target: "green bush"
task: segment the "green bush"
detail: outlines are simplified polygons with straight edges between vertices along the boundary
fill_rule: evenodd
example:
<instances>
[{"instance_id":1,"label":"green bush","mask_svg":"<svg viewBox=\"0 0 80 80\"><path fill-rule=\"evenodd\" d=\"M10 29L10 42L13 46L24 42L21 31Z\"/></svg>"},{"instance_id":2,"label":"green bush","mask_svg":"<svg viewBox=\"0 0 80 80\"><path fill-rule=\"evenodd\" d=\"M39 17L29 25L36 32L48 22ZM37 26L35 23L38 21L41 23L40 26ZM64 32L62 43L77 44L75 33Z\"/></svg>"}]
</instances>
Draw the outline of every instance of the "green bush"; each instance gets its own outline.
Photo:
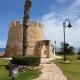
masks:
<instances>
[{"instance_id":1,"label":"green bush","mask_svg":"<svg viewBox=\"0 0 80 80\"><path fill-rule=\"evenodd\" d=\"M13 57L12 58L12 63L19 65L28 66L39 66L40 62L40 57L38 56L15 56Z\"/></svg>"}]
</instances>

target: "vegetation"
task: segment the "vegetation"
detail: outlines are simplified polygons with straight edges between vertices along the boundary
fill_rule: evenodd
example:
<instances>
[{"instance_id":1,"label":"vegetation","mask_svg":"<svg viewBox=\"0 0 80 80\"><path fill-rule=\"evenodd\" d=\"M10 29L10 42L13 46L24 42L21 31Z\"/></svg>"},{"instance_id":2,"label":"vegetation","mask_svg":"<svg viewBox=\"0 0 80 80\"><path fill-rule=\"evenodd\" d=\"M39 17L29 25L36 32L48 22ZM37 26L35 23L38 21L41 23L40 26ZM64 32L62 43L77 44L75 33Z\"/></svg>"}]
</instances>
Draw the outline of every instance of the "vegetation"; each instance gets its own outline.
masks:
<instances>
[{"instance_id":1,"label":"vegetation","mask_svg":"<svg viewBox=\"0 0 80 80\"><path fill-rule=\"evenodd\" d=\"M73 54L74 52L74 47L69 45L68 43L65 43L65 54ZM62 41L60 50L59 54L63 54L64 52L64 43Z\"/></svg>"},{"instance_id":2,"label":"vegetation","mask_svg":"<svg viewBox=\"0 0 80 80\"><path fill-rule=\"evenodd\" d=\"M7 60L0 59L0 80L9 80L8 76L8 72L6 68L6 65L10 62Z\"/></svg>"},{"instance_id":3,"label":"vegetation","mask_svg":"<svg viewBox=\"0 0 80 80\"><path fill-rule=\"evenodd\" d=\"M40 72L38 71L32 70L31 70L24 72L20 73L20 75L15 79L18 80L31 80L38 77L40 74Z\"/></svg>"},{"instance_id":4,"label":"vegetation","mask_svg":"<svg viewBox=\"0 0 80 80\"><path fill-rule=\"evenodd\" d=\"M20 65L33 66L39 66L40 62L40 57L38 56L14 56L12 60L12 63Z\"/></svg>"},{"instance_id":5,"label":"vegetation","mask_svg":"<svg viewBox=\"0 0 80 80\"><path fill-rule=\"evenodd\" d=\"M80 60L78 60L76 56L72 55L71 57L69 54L68 59L69 60L72 62L69 64L63 64L59 62L61 62L63 61L58 59L53 62L56 63L62 70L66 76L67 76L68 80L80 80Z\"/></svg>"},{"instance_id":6,"label":"vegetation","mask_svg":"<svg viewBox=\"0 0 80 80\"><path fill-rule=\"evenodd\" d=\"M30 80L39 76L40 75L40 71L30 70L29 71L23 72L22 71L16 79L17 80ZM7 69L6 68L6 64L7 66L10 61L8 60L0 59L0 80L9 80L10 79L8 74L9 74Z\"/></svg>"}]
</instances>

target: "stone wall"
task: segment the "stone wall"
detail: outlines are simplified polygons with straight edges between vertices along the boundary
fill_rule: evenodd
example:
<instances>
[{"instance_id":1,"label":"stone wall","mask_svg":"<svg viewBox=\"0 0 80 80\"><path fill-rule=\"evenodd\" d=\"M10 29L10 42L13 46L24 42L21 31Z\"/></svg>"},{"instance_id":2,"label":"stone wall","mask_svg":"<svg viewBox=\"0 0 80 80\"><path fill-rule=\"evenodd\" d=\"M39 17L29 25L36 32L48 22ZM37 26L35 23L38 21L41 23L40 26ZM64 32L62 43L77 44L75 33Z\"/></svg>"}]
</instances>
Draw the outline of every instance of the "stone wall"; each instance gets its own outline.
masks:
<instances>
[{"instance_id":1,"label":"stone wall","mask_svg":"<svg viewBox=\"0 0 80 80\"><path fill-rule=\"evenodd\" d=\"M37 43L39 41L44 40L44 34L42 25L39 23L34 22L30 22L27 33L28 37L27 35L28 41L27 39L28 45L28 49L27 47L28 51L27 49L28 52L26 52L30 55L31 54L38 54L38 50Z\"/></svg>"},{"instance_id":2,"label":"stone wall","mask_svg":"<svg viewBox=\"0 0 80 80\"><path fill-rule=\"evenodd\" d=\"M17 22L13 22L11 23L9 28L8 39L6 47L5 54L4 56L6 57L10 57L14 55L21 54L22 52L22 41L23 37L22 39L23 30L22 25L21 26L20 21L15 21Z\"/></svg>"}]
</instances>

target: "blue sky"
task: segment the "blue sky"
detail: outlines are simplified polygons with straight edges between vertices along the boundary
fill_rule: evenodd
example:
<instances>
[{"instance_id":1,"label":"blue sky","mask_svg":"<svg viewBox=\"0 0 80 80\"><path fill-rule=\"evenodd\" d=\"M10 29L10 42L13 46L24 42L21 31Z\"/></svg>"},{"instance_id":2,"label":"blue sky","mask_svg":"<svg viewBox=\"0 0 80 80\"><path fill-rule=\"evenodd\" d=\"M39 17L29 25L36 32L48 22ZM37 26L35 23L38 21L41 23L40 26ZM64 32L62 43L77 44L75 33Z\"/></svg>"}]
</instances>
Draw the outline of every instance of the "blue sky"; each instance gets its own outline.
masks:
<instances>
[{"instance_id":1,"label":"blue sky","mask_svg":"<svg viewBox=\"0 0 80 80\"><path fill-rule=\"evenodd\" d=\"M69 19L70 19L71 23L73 26L74 27L70 28L71 29L66 28L66 41L71 44L71 45L76 47L80 47L80 0L32 0L32 6L30 14L30 19L33 20L40 21L44 26L44 28L45 38L51 40L53 44L56 39L57 45L58 47L63 40L63 21L68 18ZM24 8L24 4L25 0L0 0L0 47L5 47L6 45L7 40L8 36L9 24L13 21L19 20L22 21Z\"/></svg>"}]
</instances>

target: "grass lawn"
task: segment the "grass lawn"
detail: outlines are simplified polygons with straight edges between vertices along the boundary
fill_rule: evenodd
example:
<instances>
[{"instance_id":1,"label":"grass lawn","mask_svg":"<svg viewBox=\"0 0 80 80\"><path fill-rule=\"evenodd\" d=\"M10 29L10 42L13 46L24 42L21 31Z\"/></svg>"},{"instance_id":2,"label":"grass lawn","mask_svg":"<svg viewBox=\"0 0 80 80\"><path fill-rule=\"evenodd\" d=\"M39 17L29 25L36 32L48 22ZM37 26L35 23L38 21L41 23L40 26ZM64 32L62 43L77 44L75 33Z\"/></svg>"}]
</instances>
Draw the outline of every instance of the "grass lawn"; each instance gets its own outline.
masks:
<instances>
[{"instance_id":1,"label":"grass lawn","mask_svg":"<svg viewBox=\"0 0 80 80\"><path fill-rule=\"evenodd\" d=\"M33 70L25 72L20 73L20 75L15 79L18 80L30 80L34 78L37 78L39 76L40 72Z\"/></svg>"},{"instance_id":2,"label":"grass lawn","mask_svg":"<svg viewBox=\"0 0 80 80\"><path fill-rule=\"evenodd\" d=\"M68 64L63 64L59 62L63 61L58 59L53 62L56 63L62 70L65 76L66 75L68 79L69 80L80 80L80 60L77 60L76 56L72 55L73 56L68 56L68 60L72 63Z\"/></svg>"},{"instance_id":3,"label":"grass lawn","mask_svg":"<svg viewBox=\"0 0 80 80\"><path fill-rule=\"evenodd\" d=\"M30 80L39 76L40 74L40 72L39 71L31 70L32 71L28 71L20 73L16 79L17 80ZM0 80L9 80L10 79L8 75L8 70L4 67L10 62L7 60L0 59Z\"/></svg>"}]
</instances>

